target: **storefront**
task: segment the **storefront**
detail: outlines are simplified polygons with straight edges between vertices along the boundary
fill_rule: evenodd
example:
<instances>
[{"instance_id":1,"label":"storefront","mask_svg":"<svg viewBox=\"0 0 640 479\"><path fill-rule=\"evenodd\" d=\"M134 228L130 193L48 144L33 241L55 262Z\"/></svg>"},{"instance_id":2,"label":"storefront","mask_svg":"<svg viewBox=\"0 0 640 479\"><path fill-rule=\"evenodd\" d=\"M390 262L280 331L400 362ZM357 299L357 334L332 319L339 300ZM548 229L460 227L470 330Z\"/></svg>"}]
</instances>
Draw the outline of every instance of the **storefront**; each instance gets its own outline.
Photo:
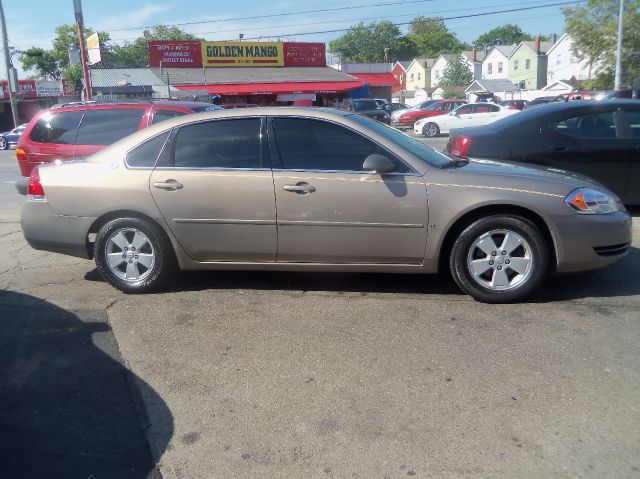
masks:
<instances>
[{"instance_id":1,"label":"storefront","mask_svg":"<svg viewBox=\"0 0 640 479\"><path fill-rule=\"evenodd\" d=\"M311 104L315 106L335 106L348 96L348 92L360 88L365 84L361 80L326 66L325 45L321 43L271 42L189 42L153 41L148 43L151 70L160 78L178 90L191 91L205 91L221 104L231 106L258 105L288 105L296 103Z\"/></svg>"}]
</instances>

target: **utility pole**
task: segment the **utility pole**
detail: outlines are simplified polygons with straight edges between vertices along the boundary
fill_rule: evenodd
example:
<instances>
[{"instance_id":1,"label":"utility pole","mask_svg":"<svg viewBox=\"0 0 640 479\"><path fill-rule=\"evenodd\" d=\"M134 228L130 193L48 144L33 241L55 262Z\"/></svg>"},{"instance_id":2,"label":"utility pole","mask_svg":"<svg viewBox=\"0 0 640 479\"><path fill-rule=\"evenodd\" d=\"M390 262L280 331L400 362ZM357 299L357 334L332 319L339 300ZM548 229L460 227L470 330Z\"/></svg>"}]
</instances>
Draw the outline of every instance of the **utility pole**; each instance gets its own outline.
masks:
<instances>
[{"instance_id":1,"label":"utility pole","mask_svg":"<svg viewBox=\"0 0 640 479\"><path fill-rule=\"evenodd\" d=\"M81 62L82 63L85 91L85 100L91 100L92 95L90 79L87 63L83 27L83 22L82 5L81 0L73 0L74 6L74 12L77 24Z\"/></svg>"},{"instance_id":2,"label":"utility pole","mask_svg":"<svg viewBox=\"0 0 640 479\"><path fill-rule=\"evenodd\" d=\"M17 76L14 71L12 64L9 48L8 36L3 6L0 0L0 23L2 24L3 34L3 45L5 65L7 73L7 89L9 97L14 127L15 129L19 124L19 120L16 101L13 90L15 87L16 91L19 87L17 80Z\"/></svg>"},{"instance_id":3,"label":"utility pole","mask_svg":"<svg viewBox=\"0 0 640 479\"><path fill-rule=\"evenodd\" d=\"M623 26L624 4L624 0L620 0L619 13L618 25L617 40L616 61L615 78L614 89L618 91L621 87L622 67L623 41Z\"/></svg>"}]
</instances>

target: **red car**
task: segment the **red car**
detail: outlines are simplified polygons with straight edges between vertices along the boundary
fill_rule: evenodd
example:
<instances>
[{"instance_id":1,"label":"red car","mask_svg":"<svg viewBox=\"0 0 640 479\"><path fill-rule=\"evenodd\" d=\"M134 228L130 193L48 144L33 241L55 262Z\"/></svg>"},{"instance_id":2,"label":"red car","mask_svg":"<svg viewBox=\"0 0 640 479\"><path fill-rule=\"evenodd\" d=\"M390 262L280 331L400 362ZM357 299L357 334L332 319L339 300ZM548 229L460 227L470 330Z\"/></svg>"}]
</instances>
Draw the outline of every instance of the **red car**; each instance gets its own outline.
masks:
<instances>
[{"instance_id":1,"label":"red car","mask_svg":"<svg viewBox=\"0 0 640 479\"><path fill-rule=\"evenodd\" d=\"M22 176L16 183L16 187L21 194L25 194L31 172L35 166L57 160L65 160L82 159L139 130L173 117L199 112L221 109L221 107L206 103L173 101L139 101L99 102L92 101L62 104L37 113L28 124L17 144L16 155Z\"/></svg>"},{"instance_id":2,"label":"red car","mask_svg":"<svg viewBox=\"0 0 640 479\"><path fill-rule=\"evenodd\" d=\"M461 100L440 100L432 103L424 109L411 109L393 117L393 126L400 127L412 127L415 122L423 118L443 115L468 102Z\"/></svg>"}]
</instances>

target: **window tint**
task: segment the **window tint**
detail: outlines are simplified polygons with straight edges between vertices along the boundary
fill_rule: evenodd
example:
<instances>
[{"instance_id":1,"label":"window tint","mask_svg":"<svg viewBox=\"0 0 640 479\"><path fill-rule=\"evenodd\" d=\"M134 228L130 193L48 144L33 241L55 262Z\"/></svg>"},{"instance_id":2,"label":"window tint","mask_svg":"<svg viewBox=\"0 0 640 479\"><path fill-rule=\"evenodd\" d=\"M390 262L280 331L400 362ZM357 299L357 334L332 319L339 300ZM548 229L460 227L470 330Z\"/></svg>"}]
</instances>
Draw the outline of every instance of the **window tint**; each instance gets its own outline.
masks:
<instances>
[{"instance_id":1,"label":"window tint","mask_svg":"<svg viewBox=\"0 0 640 479\"><path fill-rule=\"evenodd\" d=\"M243 119L221 120L193 124L180 128L175 141L174 167L191 168L264 168L260 141L261 133L261 118L256 118Z\"/></svg>"},{"instance_id":2,"label":"window tint","mask_svg":"<svg viewBox=\"0 0 640 479\"><path fill-rule=\"evenodd\" d=\"M551 126L555 131L576 138L588 139L597 138L616 138L616 130L613 112L604 112L598 113L579 115L564 119Z\"/></svg>"},{"instance_id":3,"label":"window tint","mask_svg":"<svg viewBox=\"0 0 640 479\"><path fill-rule=\"evenodd\" d=\"M291 118L274 118L273 123L281 158L281 167L285 169L318 170L363 171L363 163L370 154L380 154L390 157L389 153L372 141L344 127L324 121L307 119ZM404 172L408 171L405 165L399 165L399 171Z\"/></svg>"},{"instance_id":4,"label":"window tint","mask_svg":"<svg viewBox=\"0 0 640 479\"><path fill-rule=\"evenodd\" d=\"M127 153L126 160L128 166L142 168L153 168L164 144L170 132L165 132L165 133L158 135L136 147Z\"/></svg>"},{"instance_id":5,"label":"window tint","mask_svg":"<svg viewBox=\"0 0 640 479\"><path fill-rule=\"evenodd\" d=\"M474 109L474 113L487 113L491 111L490 106L491 105L485 104L478 104L480 105L475 105Z\"/></svg>"},{"instance_id":6,"label":"window tint","mask_svg":"<svg viewBox=\"0 0 640 479\"><path fill-rule=\"evenodd\" d=\"M156 110L153 116L152 124L156 124L162 121L170 119L178 116L182 116L186 114L186 113L180 111L174 110Z\"/></svg>"},{"instance_id":7,"label":"window tint","mask_svg":"<svg viewBox=\"0 0 640 479\"><path fill-rule=\"evenodd\" d=\"M630 133L633 138L640 138L640 110L627 110L625 113L627 117L630 128Z\"/></svg>"},{"instance_id":8,"label":"window tint","mask_svg":"<svg viewBox=\"0 0 640 479\"><path fill-rule=\"evenodd\" d=\"M46 143L74 144L77 132L77 129L84 112L80 111L74 111L72 112L61 112L54 114L48 112L43 114L33 128L30 134L30 139L35 142Z\"/></svg>"},{"instance_id":9,"label":"window tint","mask_svg":"<svg viewBox=\"0 0 640 479\"><path fill-rule=\"evenodd\" d=\"M497 112L500 111L500 107L499 106L494 104L490 104L489 107L489 111L493 112Z\"/></svg>"},{"instance_id":10,"label":"window tint","mask_svg":"<svg viewBox=\"0 0 640 479\"><path fill-rule=\"evenodd\" d=\"M456 109L456 113L459 115L464 114L469 114L473 112L473 106L471 105L465 105Z\"/></svg>"},{"instance_id":11,"label":"window tint","mask_svg":"<svg viewBox=\"0 0 640 479\"><path fill-rule=\"evenodd\" d=\"M145 110L141 108L126 108L128 109L90 110L86 112L79 129L76 143L88 145L109 145L137 131L143 114Z\"/></svg>"}]
</instances>

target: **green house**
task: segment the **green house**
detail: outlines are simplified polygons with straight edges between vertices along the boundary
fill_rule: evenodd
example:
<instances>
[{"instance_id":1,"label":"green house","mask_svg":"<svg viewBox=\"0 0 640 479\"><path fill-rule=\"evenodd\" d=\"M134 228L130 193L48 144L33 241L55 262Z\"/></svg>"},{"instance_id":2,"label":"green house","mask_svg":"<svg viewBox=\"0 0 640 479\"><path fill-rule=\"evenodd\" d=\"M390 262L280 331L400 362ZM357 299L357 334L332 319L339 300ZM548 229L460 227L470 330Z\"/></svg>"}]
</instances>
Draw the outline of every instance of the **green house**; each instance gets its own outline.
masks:
<instances>
[{"instance_id":1,"label":"green house","mask_svg":"<svg viewBox=\"0 0 640 479\"><path fill-rule=\"evenodd\" d=\"M510 80L522 89L533 90L537 90L546 86L547 72L547 58L546 53L554 43L537 40L531 41L522 41L509 56L509 66L508 75Z\"/></svg>"}]
</instances>

